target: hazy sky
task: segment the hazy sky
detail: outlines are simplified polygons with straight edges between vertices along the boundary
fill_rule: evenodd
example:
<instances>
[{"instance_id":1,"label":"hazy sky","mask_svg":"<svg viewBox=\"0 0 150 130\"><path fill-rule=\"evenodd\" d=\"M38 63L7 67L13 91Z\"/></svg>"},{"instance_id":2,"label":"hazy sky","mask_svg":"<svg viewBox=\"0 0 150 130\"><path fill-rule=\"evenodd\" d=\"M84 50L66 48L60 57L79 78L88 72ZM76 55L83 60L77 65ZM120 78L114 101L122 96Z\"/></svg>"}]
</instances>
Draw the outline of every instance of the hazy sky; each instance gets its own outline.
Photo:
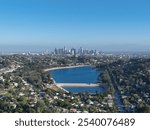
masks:
<instances>
[{"instance_id":1,"label":"hazy sky","mask_svg":"<svg viewBox=\"0 0 150 130\"><path fill-rule=\"evenodd\" d=\"M112 51L149 51L150 45L150 0L0 0L0 43L1 49L14 48L22 49L26 48L39 48L37 49L45 48L64 47L62 46L71 47L77 47L81 46L87 48Z\"/></svg>"}]
</instances>

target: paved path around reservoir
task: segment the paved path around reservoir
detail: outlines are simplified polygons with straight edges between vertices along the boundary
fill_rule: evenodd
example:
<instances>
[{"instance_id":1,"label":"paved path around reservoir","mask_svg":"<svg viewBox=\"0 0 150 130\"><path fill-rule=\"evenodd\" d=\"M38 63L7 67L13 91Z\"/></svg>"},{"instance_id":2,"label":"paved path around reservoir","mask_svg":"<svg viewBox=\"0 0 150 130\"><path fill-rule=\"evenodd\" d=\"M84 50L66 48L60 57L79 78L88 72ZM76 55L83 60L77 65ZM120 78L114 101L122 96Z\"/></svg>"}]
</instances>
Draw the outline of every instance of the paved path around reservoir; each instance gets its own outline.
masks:
<instances>
[{"instance_id":1,"label":"paved path around reservoir","mask_svg":"<svg viewBox=\"0 0 150 130\"><path fill-rule=\"evenodd\" d=\"M49 71L55 70L68 69L75 68L86 67L93 66L91 65L78 65L74 66L70 66L60 67L56 67L45 69L44 68L44 72Z\"/></svg>"},{"instance_id":2,"label":"paved path around reservoir","mask_svg":"<svg viewBox=\"0 0 150 130\"><path fill-rule=\"evenodd\" d=\"M90 83L92 84L82 83L56 83L57 86L62 87L97 87L101 85L98 84L94 84Z\"/></svg>"}]
</instances>

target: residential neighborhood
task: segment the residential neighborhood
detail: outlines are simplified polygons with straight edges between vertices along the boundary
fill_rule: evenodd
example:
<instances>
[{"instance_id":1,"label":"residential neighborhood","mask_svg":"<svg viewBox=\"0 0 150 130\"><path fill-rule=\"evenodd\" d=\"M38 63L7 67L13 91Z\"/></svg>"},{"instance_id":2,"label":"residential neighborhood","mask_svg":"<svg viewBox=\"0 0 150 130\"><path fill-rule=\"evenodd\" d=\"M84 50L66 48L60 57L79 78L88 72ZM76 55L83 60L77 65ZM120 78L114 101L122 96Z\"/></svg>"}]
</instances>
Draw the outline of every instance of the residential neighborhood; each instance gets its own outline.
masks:
<instances>
[{"instance_id":1,"label":"residential neighborhood","mask_svg":"<svg viewBox=\"0 0 150 130\"><path fill-rule=\"evenodd\" d=\"M15 112L28 113L32 112L43 113L52 113L56 112L61 113L93 113L95 112L100 113L111 112L109 113L120 112L150 112L150 61L148 55L143 57L136 55L113 55L115 54L82 55L77 56L71 55L65 55L59 56L56 54L15 54L13 55L1 55L0 58L0 112L17 113ZM45 72L44 69L56 67L74 66L77 65L90 65L95 66L99 70L100 68L101 72L97 78L97 82L105 84L108 88L106 92L102 93L75 93L63 91L63 89L61 89L56 85L52 76L50 72L48 71ZM119 99L120 103L117 103Z\"/></svg>"}]
</instances>

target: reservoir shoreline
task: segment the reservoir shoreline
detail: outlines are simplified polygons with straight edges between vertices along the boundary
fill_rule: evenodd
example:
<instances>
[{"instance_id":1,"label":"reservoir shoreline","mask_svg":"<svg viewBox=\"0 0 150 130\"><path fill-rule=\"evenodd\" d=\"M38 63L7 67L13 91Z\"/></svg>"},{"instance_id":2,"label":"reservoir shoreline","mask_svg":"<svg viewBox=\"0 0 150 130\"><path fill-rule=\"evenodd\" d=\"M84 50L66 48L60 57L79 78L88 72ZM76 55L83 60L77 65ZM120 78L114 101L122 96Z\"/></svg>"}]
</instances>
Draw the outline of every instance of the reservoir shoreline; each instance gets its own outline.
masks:
<instances>
[{"instance_id":1,"label":"reservoir shoreline","mask_svg":"<svg viewBox=\"0 0 150 130\"><path fill-rule=\"evenodd\" d=\"M69 69L74 68L87 67L94 67L91 65L77 65L73 66L69 66L59 67L55 67L44 69L44 72L55 70Z\"/></svg>"}]
</instances>

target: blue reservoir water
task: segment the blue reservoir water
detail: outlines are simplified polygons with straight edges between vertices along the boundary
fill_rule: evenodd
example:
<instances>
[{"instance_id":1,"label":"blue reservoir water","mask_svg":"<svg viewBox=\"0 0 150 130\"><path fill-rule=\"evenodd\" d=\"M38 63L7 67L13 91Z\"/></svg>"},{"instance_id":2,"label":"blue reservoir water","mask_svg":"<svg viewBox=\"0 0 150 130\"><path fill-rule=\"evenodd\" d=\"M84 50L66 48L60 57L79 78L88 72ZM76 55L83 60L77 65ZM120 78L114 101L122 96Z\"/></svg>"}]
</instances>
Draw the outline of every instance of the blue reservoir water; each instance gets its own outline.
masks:
<instances>
[{"instance_id":1,"label":"blue reservoir water","mask_svg":"<svg viewBox=\"0 0 150 130\"><path fill-rule=\"evenodd\" d=\"M66 87L64 88L68 91L76 94L77 93L81 93L86 92L92 94L99 93L103 93L107 91L106 87L102 86L98 87L76 87L70 86L72 87Z\"/></svg>"},{"instance_id":2,"label":"blue reservoir water","mask_svg":"<svg viewBox=\"0 0 150 130\"><path fill-rule=\"evenodd\" d=\"M101 72L94 67L78 67L76 68L70 68L66 69L54 70L50 71L51 74L54 79L57 83L89 83L87 84L92 83L97 83L98 80L97 80L100 73ZM108 90L107 89L107 88L103 86L97 87L77 87L71 86L69 87L63 87L67 90L73 93L87 92L90 93L102 93Z\"/></svg>"}]
</instances>

